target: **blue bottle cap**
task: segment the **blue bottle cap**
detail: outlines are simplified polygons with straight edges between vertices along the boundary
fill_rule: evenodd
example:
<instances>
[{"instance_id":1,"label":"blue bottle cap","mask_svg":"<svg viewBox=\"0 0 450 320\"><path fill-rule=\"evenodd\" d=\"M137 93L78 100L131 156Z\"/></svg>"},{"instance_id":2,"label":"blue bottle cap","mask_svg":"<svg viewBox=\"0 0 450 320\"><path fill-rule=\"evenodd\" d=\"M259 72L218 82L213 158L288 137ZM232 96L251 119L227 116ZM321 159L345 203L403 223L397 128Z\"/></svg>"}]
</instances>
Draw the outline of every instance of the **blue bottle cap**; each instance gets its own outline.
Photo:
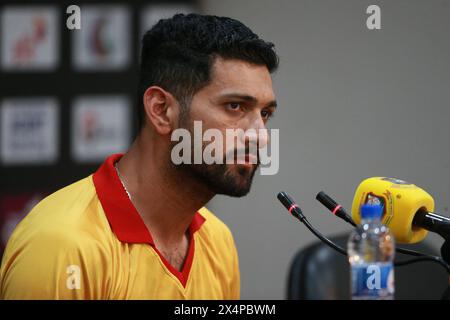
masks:
<instances>
[{"instance_id":1,"label":"blue bottle cap","mask_svg":"<svg viewBox=\"0 0 450 320\"><path fill-rule=\"evenodd\" d=\"M361 217L363 219L381 219L383 212L383 206L376 204L378 205L374 205L366 204L364 205L362 205L360 209Z\"/></svg>"}]
</instances>

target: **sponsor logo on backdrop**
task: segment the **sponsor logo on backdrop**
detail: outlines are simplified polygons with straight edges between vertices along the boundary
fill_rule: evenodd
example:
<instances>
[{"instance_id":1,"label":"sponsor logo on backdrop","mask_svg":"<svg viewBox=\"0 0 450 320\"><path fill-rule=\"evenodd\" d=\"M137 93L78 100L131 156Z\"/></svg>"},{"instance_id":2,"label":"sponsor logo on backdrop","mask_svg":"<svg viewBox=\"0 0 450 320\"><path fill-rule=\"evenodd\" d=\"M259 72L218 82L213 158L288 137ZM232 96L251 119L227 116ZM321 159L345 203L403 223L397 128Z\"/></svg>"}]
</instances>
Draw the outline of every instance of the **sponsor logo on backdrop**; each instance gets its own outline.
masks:
<instances>
[{"instance_id":1,"label":"sponsor logo on backdrop","mask_svg":"<svg viewBox=\"0 0 450 320\"><path fill-rule=\"evenodd\" d=\"M33 164L49 164L53 163L57 160L58 152L58 108L56 99L52 98L11 98L3 100L0 111L1 117L1 143L0 154L1 162L8 165Z\"/></svg>"},{"instance_id":2,"label":"sponsor logo on backdrop","mask_svg":"<svg viewBox=\"0 0 450 320\"><path fill-rule=\"evenodd\" d=\"M11 6L6 6L1 13L0 31L1 41L1 65L3 70L51 70L55 69L59 61L59 27L58 23L59 13L54 7L38 6L40 7L28 6L19 7Z\"/></svg>"},{"instance_id":3,"label":"sponsor logo on backdrop","mask_svg":"<svg viewBox=\"0 0 450 320\"><path fill-rule=\"evenodd\" d=\"M109 155L113 153L122 152L126 151L129 145L131 137L130 108L130 103L128 98L124 96L84 96L76 99L73 105L72 112L72 155L75 160L79 162L101 162Z\"/></svg>"},{"instance_id":4,"label":"sponsor logo on backdrop","mask_svg":"<svg viewBox=\"0 0 450 320\"><path fill-rule=\"evenodd\" d=\"M72 39L72 62L76 70L116 70L126 68L130 61L130 12L126 7L122 6L82 6L81 10L81 22L82 28L71 33Z\"/></svg>"}]
</instances>

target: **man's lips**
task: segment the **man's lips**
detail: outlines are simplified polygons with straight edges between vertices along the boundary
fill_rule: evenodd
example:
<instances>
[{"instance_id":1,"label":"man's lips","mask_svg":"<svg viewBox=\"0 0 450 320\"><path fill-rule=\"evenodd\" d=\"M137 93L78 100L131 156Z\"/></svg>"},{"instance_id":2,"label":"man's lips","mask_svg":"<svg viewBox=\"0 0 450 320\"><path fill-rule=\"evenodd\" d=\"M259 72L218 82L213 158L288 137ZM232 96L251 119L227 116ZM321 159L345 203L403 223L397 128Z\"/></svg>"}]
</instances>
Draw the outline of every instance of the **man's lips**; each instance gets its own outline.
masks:
<instances>
[{"instance_id":1,"label":"man's lips","mask_svg":"<svg viewBox=\"0 0 450 320\"><path fill-rule=\"evenodd\" d=\"M246 154L244 160L245 161L236 161L236 163L238 166L245 167L248 169L252 169L256 167L258 163L258 159L256 155Z\"/></svg>"}]
</instances>

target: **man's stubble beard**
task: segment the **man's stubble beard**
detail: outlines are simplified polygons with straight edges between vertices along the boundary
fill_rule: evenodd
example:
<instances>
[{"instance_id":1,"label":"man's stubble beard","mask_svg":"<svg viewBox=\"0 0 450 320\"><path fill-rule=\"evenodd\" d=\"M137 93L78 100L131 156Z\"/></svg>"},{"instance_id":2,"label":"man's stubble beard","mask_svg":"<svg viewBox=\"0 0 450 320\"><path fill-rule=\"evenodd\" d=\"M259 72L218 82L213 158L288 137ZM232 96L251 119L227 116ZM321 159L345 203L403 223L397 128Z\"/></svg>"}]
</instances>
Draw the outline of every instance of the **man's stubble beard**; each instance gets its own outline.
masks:
<instances>
[{"instance_id":1,"label":"man's stubble beard","mask_svg":"<svg viewBox=\"0 0 450 320\"><path fill-rule=\"evenodd\" d=\"M202 164L194 164L192 160L190 164L183 163L176 165L169 159L171 166L177 171L182 171L184 175L195 180L208 188L215 194L220 194L235 197L242 197L248 194L250 190L254 175L260 163L253 165L253 168L249 169L240 166L236 164L226 164L226 157L224 156L222 163L206 164L202 160ZM193 122L189 120L189 115L180 118L179 128L183 128L189 131L192 139L193 135ZM193 158L194 152L194 145L192 140L191 142L191 155ZM202 144L202 155L206 146L203 142ZM173 142L170 150L179 142Z\"/></svg>"},{"instance_id":2,"label":"man's stubble beard","mask_svg":"<svg viewBox=\"0 0 450 320\"><path fill-rule=\"evenodd\" d=\"M257 164L251 170L237 167L235 172L229 167L233 165L221 164L185 164L183 163L179 165L174 165L177 170L183 170L198 181L209 188L214 194L220 194L235 197L242 197L248 194L250 190L253 178L257 168Z\"/></svg>"}]
</instances>

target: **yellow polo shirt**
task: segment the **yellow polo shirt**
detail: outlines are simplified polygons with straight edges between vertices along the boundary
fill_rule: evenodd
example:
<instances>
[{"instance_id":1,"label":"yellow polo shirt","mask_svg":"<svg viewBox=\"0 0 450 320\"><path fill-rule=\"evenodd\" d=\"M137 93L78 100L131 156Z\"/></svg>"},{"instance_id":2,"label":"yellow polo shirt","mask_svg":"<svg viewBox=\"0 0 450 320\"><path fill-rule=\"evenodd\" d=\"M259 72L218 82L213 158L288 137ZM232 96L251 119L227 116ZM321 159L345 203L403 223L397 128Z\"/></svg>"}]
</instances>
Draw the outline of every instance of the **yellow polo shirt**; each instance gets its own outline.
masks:
<instances>
[{"instance_id":1,"label":"yellow polo shirt","mask_svg":"<svg viewBox=\"0 0 450 320\"><path fill-rule=\"evenodd\" d=\"M190 238L188 253L181 272L172 267L156 248L151 235L126 193L115 171L114 164L122 155L111 155L94 174L60 190L41 201L19 224L8 241L2 260L0 274L0 298L5 299L239 299L240 284L237 252L232 235L226 225L205 208L200 209L195 215L189 228Z\"/></svg>"}]
</instances>

